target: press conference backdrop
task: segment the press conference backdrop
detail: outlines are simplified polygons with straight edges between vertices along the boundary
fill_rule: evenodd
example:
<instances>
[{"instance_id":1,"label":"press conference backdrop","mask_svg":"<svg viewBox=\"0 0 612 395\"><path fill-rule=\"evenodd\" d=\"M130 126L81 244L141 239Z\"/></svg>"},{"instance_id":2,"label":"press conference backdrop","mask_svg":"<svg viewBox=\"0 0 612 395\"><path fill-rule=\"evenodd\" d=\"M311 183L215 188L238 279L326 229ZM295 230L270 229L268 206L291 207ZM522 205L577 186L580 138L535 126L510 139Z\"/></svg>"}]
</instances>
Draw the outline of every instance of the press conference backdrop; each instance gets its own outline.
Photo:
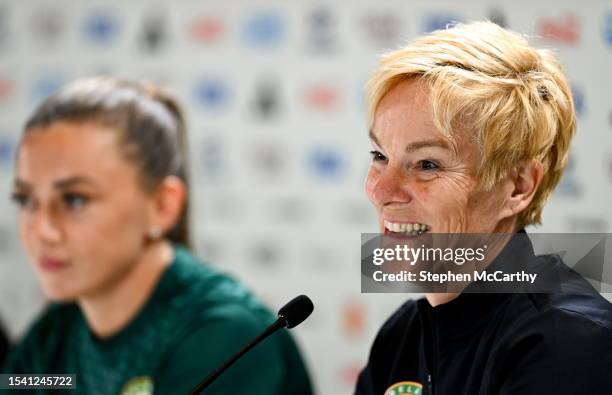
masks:
<instances>
[{"instance_id":1,"label":"press conference backdrop","mask_svg":"<svg viewBox=\"0 0 612 395\"><path fill-rule=\"evenodd\" d=\"M360 232L376 232L375 215L364 194L363 185L369 161L363 87L380 54L413 37L457 21L489 19L532 37L533 44L556 49L567 69L572 84L579 120L569 168L544 213L544 225L536 230L551 232L602 232L611 231L612 159L612 106L610 98L612 59L612 1L388 1L170 1L4 1L0 1L0 312L13 337L21 335L44 301L18 242L15 227L15 210L9 203L15 148L24 120L36 104L62 84L80 76L106 74L157 81L173 90L186 107L189 125L196 249L200 256L245 281L275 308L300 292L311 296L317 306L314 314L296 333L313 373L319 394L349 393L378 327L407 295L360 295Z\"/></svg>"}]
</instances>

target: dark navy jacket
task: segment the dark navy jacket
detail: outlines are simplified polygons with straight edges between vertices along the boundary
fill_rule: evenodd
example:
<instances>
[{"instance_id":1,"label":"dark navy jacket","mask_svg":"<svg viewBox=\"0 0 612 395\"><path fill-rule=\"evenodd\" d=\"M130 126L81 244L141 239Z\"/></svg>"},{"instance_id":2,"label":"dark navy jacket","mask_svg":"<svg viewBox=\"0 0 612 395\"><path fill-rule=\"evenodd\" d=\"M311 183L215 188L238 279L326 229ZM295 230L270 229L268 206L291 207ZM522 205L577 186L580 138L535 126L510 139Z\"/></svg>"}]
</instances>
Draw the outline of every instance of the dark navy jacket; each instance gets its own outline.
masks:
<instances>
[{"instance_id":1,"label":"dark navy jacket","mask_svg":"<svg viewBox=\"0 0 612 395\"><path fill-rule=\"evenodd\" d=\"M590 394L612 394L612 305L581 277L566 267L557 255L535 256L531 244L511 249L505 248L492 264L506 260L532 261L534 257L561 273L563 278L561 291L553 293L464 293L448 303L433 307L424 299L408 301L395 312L381 328L372 347L367 365L359 376L355 395L453 395L462 394L471 395Z\"/></svg>"}]
</instances>

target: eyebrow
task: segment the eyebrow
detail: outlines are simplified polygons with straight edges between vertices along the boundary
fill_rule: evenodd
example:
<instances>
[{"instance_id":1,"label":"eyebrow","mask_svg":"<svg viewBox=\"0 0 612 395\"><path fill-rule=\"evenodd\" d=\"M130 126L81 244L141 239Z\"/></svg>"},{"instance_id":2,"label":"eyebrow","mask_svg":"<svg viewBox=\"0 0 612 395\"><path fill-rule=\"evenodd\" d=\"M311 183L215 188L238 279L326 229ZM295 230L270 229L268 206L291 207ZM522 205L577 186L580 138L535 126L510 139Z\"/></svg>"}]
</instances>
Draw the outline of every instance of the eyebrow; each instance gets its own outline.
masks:
<instances>
[{"instance_id":1,"label":"eyebrow","mask_svg":"<svg viewBox=\"0 0 612 395\"><path fill-rule=\"evenodd\" d=\"M420 141L412 142L406 145L405 150L406 152L410 152L418 150L424 148L432 147L436 147L452 151L452 145L445 140L441 139L433 139L429 140L424 140ZM370 130L369 132L369 136L372 141L379 146L381 146L375 134Z\"/></svg>"},{"instance_id":2,"label":"eyebrow","mask_svg":"<svg viewBox=\"0 0 612 395\"><path fill-rule=\"evenodd\" d=\"M86 177L82 176L72 176L74 177L69 177L65 179L59 180L53 184L56 189L67 189L76 185L81 184L87 184L95 187L95 183L90 179ZM28 183L16 177L14 184L15 188L26 189L31 189L31 185Z\"/></svg>"}]
</instances>

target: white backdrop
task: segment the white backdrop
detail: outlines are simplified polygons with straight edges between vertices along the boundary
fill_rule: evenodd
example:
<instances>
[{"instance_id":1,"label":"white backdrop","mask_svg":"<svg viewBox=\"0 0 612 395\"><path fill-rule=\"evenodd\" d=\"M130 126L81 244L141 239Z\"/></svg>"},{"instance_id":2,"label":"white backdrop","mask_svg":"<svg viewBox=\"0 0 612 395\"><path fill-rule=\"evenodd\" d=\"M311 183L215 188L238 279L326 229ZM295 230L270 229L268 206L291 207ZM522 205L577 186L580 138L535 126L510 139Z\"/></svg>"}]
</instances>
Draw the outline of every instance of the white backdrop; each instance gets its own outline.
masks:
<instances>
[{"instance_id":1,"label":"white backdrop","mask_svg":"<svg viewBox=\"0 0 612 395\"><path fill-rule=\"evenodd\" d=\"M612 60L612 1L557 1L392 1L176 1L0 1L0 293L0 315L14 338L21 334L44 301L19 246L15 230L15 209L9 204L14 148L24 120L38 102L62 83L77 77L102 73L159 81L175 92L188 113L193 182L194 229L198 255L244 280L275 309L298 293L308 293L316 303L315 314L295 331L313 372L319 394L351 393L357 372L363 366L376 330L395 307L410 295L360 295L360 232L376 232L375 218L362 190L369 159L362 88L379 54L421 33L445 26L448 22L490 19L533 37L532 43L556 49L567 68L574 89L580 121L569 170L545 211L544 225L536 230L551 232L610 232L612 215L609 205L612 188L612 115L609 97Z\"/></svg>"}]
</instances>

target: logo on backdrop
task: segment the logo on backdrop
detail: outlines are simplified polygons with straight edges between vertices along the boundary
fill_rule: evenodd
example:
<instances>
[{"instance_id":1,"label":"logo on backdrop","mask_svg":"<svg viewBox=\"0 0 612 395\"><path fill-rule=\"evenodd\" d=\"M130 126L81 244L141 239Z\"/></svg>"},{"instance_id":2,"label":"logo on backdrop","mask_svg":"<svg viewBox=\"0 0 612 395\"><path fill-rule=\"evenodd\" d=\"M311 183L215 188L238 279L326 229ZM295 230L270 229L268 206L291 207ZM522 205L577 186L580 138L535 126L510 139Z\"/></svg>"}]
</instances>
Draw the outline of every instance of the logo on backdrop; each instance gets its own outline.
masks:
<instances>
[{"instance_id":1,"label":"logo on backdrop","mask_svg":"<svg viewBox=\"0 0 612 395\"><path fill-rule=\"evenodd\" d=\"M558 186L555 191L554 194L558 196L570 197L576 199L582 195L582 187L579 182L576 175L576 163L575 165L576 158L574 154L570 154L569 160L566 168L563 174Z\"/></svg>"},{"instance_id":2,"label":"logo on backdrop","mask_svg":"<svg viewBox=\"0 0 612 395\"><path fill-rule=\"evenodd\" d=\"M326 8L317 8L307 15L308 47L312 52L325 53L330 53L336 50L338 46L337 37L335 30L336 25L334 17L330 9Z\"/></svg>"},{"instance_id":3,"label":"logo on backdrop","mask_svg":"<svg viewBox=\"0 0 612 395\"><path fill-rule=\"evenodd\" d=\"M204 77L197 81L194 88L194 96L200 109L210 111L220 111L225 109L229 102L229 89L226 83L219 79L208 77Z\"/></svg>"},{"instance_id":4,"label":"logo on backdrop","mask_svg":"<svg viewBox=\"0 0 612 395\"><path fill-rule=\"evenodd\" d=\"M118 35L120 26L117 15L109 10L97 10L86 16L83 27L84 34L86 38L91 44L105 46L112 44Z\"/></svg>"},{"instance_id":5,"label":"logo on backdrop","mask_svg":"<svg viewBox=\"0 0 612 395\"><path fill-rule=\"evenodd\" d=\"M0 167L6 169L12 168L13 162L13 154L15 149L16 143L7 131L0 131Z\"/></svg>"},{"instance_id":6,"label":"logo on backdrop","mask_svg":"<svg viewBox=\"0 0 612 395\"><path fill-rule=\"evenodd\" d=\"M219 182L223 180L227 174L226 169L225 152L222 139L217 137L207 137L202 140L199 158L203 174L208 183L212 181Z\"/></svg>"},{"instance_id":7,"label":"logo on backdrop","mask_svg":"<svg viewBox=\"0 0 612 395\"><path fill-rule=\"evenodd\" d=\"M320 83L307 87L304 93L304 99L306 106L312 110L323 112L331 112L339 109L340 101L340 93L338 88L330 84Z\"/></svg>"},{"instance_id":8,"label":"logo on backdrop","mask_svg":"<svg viewBox=\"0 0 612 395\"><path fill-rule=\"evenodd\" d=\"M338 149L328 146L318 146L309 150L307 156L308 164L312 174L315 178L331 180L337 180L343 177L345 172L345 163L341 153Z\"/></svg>"},{"instance_id":9,"label":"logo on backdrop","mask_svg":"<svg viewBox=\"0 0 612 395\"><path fill-rule=\"evenodd\" d=\"M585 111L585 98L584 91L581 86L572 83L571 88L572 94L574 102L574 105L577 116L581 117Z\"/></svg>"},{"instance_id":10,"label":"logo on backdrop","mask_svg":"<svg viewBox=\"0 0 612 395\"><path fill-rule=\"evenodd\" d=\"M10 14L5 5L0 5L0 50L5 49L10 40Z\"/></svg>"},{"instance_id":11,"label":"logo on backdrop","mask_svg":"<svg viewBox=\"0 0 612 395\"><path fill-rule=\"evenodd\" d=\"M59 10L55 8L39 8L32 15L29 27L35 40L42 44L44 47L57 44L65 30L65 20Z\"/></svg>"},{"instance_id":12,"label":"logo on backdrop","mask_svg":"<svg viewBox=\"0 0 612 395\"><path fill-rule=\"evenodd\" d=\"M259 142L249 146L249 152L251 165L249 166L251 170L259 179L267 181L277 180L281 177L286 167L286 159L284 155L285 150L281 148L278 142L272 144Z\"/></svg>"},{"instance_id":13,"label":"logo on backdrop","mask_svg":"<svg viewBox=\"0 0 612 395\"><path fill-rule=\"evenodd\" d=\"M280 15L276 12L259 12L249 17L244 27L244 38L249 46L259 48L276 48L281 44L285 34L285 29L284 22Z\"/></svg>"},{"instance_id":14,"label":"logo on backdrop","mask_svg":"<svg viewBox=\"0 0 612 395\"><path fill-rule=\"evenodd\" d=\"M56 91L68 80L65 75L58 73L46 73L34 80L32 86L31 95L34 101L38 104L38 102L46 98L50 95Z\"/></svg>"},{"instance_id":15,"label":"logo on backdrop","mask_svg":"<svg viewBox=\"0 0 612 395\"><path fill-rule=\"evenodd\" d=\"M580 19L575 13L568 13L558 18L548 17L542 17L538 20L536 30L538 35L550 42L558 43L575 46L579 44L580 38Z\"/></svg>"},{"instance_id":16,"label":"logo on backdrop","mask_svg":"<svg viewBox=\"0 0 612 395\"><path fill-rule=\"evenodd\" d=\"M508 27L507 26L507 22L506 17L502 10L499 8L492 8L493 9L490 9L488 15L489 13L488 19L492 22L504 28Z\"/></svg>"},{"instance_id":17,"label":"logo on backdrop","mask_svg":"<svg viewBox=\"0 0 612 395\"><path fill-rule=\"evenodd\" d=\"M188 28L188 36L194 41L198 43L207 45L216 43L221 39L225 32L225 25L222 20L218 17L210 15L201 15L191 23Z\"/></svg>"},{"instance_id":18,"label":"logo on backdrop","mask_svg":"<svg viewBox=\"0 0 612 395\"><path fill-rule=\"evenodd\" d=\"M612 45L612 11L610 11L604 16L603 31L603 35L604 41L608 43L606 44Z\"/></svg>"},{"instance_id":19,"label":"logo on backdrop","mask_svg":"<svg viewBox=\"0 0 612 395\"><path fill-rule=\"evenodd\" d=\"M14 83L8 78L0 78L0 104L5 104L10 101L13 95L14 90Z\"/></svg>"},{"instance_id":20,"label":"logo on backdrop","mask_svg":"<svg viewBox=\"0 0 612 395\"><path fill-rule=\"evenodd\" d=\"M145 15L142 24L141 31L139 35L139 45L146 53L156 53L163 49L168 39L166 20L163 12L156 12Z\"/></svg>"},{"instance_id":21,"label":"logo on backdrop","mask_svg":"<svg viewBox=\"0 0 612 395\"><path fill-rule=\"evenodd\" d=\"M393 47L397 45L402 35L402 27L404 23L398 16L396 11L384 12L370 11L360 19L360 25L369 43L376 48L384 48Z\"/></svg>"},{"instance_id":22,"label":"logo on backdrop","mask_svg":"<svg viewBox=\"0 0 612 395\"><path fill-rule=\"evenodd\" d=\"M281 101L280 102L279 83L274 79L268 78L258 80L255 86L255 96L252 101L252 108L255 116L263 120L269 120L278 117L280 111Z\"/></svg>"},{"instance_id":23,"label":"logo on backdrop","mask_svg":"<svg viewBox=\"0 0 612 395\"><path fill-rule=\"evenodd\" d=\"M456 15L449 13L431 13L426 16L423 21L422 30L423 33L428 33L437 30L442 30L446 29L455 25L462 20Z\"/></svg>"}]
</instances>

